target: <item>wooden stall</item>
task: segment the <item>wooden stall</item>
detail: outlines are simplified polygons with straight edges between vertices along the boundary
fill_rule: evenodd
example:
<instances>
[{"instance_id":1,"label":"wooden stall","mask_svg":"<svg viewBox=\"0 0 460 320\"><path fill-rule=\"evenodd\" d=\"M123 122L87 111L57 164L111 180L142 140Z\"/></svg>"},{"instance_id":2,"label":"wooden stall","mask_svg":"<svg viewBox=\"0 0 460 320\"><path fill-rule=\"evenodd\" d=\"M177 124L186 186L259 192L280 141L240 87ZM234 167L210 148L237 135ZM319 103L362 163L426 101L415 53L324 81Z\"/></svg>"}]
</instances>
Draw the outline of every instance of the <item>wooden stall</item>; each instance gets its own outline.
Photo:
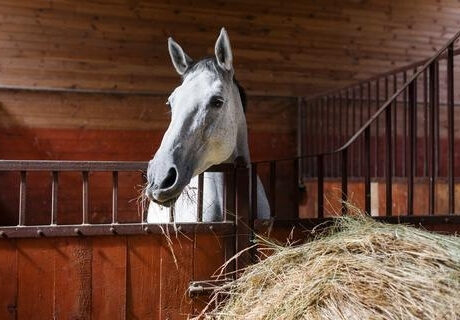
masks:
<instances>
[{"instance_id":1,"label":"wooden stall","mask_svg":"<svg viewBox=\"0 0 460 320\"><path fill-rule=\"evenodd\" d=\"M318 203L315 199L316 181L299 190L298 161L299 111L305 98L348 85L431 56L458 30L460 8L454 0L409 2L384 0L362 1L181 1L107 0L84 2L73 0L29 1L0 0L0 160L82 161L77 169L57 174L57 169L26 172L26 166L0 172L0 319L184 319L199 312L206 302L206 295L188 297L187 289L191 281L212 279L218 269L251 234L238 220L212 224L147 226L143 219L144 209L137 201L144 181L141 172L158 147L169 120L168 110L164 105L170 93L181 81L171 64L167 49L167 37L173 36L193 59L213 55L215 41L221 26L227 27L233 48L235 76L248 93L247 119L253 172L246 171L245 196L250 197L249 186L257 169L266 188L276 221L271 235L283 241L291 232L293 225L308 224L308 218L317 217ZM131 161L144 167L127 172L88 169L91 161ZM246 198L245 226L256 226L261 233L274 226L249 219L250 201ZM327 120L316 115L305 120L315 129ZM318 132L310 131L310 137L319 148ZM324 147L340 141L332 133ZM339 184L337 178L328 186L332 191ZM115 175L117 203L113 203ZM304 237L302 226L293 232ZM20 188L27 182L27 192ZM273 159L289 159L274 163Z\"/></svg>"}]
</instances>

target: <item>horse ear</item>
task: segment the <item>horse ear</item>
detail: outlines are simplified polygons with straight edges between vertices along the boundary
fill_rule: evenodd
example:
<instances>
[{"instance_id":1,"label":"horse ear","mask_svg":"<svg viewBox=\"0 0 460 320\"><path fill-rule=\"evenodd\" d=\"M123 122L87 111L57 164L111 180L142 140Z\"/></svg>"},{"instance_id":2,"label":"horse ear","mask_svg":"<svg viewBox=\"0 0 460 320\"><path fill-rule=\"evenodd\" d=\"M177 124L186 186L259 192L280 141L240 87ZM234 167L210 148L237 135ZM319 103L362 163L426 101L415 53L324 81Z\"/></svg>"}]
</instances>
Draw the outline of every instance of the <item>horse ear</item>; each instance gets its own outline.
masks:
<instances>
[{"instance_id":1,"label":"horse ear","mask_svg":"<svg viewBox=\"0 0 460 320\"><path fill-rule=\"evenodd\" d=\"M215 55L218 63L221 68L227 71L231 71L233 67L232 64L232 53L229 38L225 28L222 28L219 36L216 42L215 47Z\"/></svg>"},{"instance_id":2,"label":"horse ear","mask_svg":"<svg viewBox=\"0 0 460 320\"><path fill-rule=\"evenodd\" d=\"M190 66L192 65L193 61L183 50L180 45L176 42L170 37L168 39L168 48L171 59L174 66L178 74L183 75Z\"/></svg>"}]
</instances>

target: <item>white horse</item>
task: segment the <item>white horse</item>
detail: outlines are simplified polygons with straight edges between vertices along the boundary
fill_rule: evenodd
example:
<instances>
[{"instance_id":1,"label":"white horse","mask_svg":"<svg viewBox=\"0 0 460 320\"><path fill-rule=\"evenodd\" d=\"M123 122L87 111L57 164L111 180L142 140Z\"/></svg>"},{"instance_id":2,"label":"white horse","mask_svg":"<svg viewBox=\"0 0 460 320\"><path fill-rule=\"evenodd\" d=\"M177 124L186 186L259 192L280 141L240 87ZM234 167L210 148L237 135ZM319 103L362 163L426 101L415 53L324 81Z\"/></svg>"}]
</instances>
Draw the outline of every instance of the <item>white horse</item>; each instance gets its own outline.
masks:
<instances>
[{"instance_id":1,"label":"white horse","mask_svg":"<svg viewBox=\"0 0 460 320\"><path fill-rule=\"evenodd\" d=\"M215 44L215 57L194 62L172 38L168 38L168 47L172 62L178 74L182 76L182 84L175 89L169 97L167 103L171 110L171 122L154 157L148 164L146 195L150 200L147 223L166 223L170 221L170 206L174 207L175 222L197 222L197 197L198 175L213 165L224 163L234 163L236 158L241 157L250 165L250 160L247 137L247 129L243 106L244 93L235 80L230 42L226 31L223 27ZM222 221L223 199L223 173L206 173L204 175L203 208L203 222ZM267 220L270 216L270 211L266 195L260 180L258 178L258 218Z\"/></svg>"}]
</instances>

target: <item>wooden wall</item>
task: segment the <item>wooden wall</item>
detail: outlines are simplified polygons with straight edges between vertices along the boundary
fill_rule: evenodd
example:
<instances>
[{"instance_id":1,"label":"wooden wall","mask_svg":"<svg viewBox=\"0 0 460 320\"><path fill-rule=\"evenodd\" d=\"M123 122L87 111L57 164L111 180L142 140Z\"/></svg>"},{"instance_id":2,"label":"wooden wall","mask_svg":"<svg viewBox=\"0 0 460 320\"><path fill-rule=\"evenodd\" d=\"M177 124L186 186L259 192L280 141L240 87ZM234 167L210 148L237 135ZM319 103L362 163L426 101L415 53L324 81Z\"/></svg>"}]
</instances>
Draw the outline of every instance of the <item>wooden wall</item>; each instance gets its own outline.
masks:
<instances>
[{"instance_id":1,"label":"wooden wall","mask_svg":"<svg viewBox=\"0 0 460 320\"><path fill-rule=\"evenodd\" d=\"M163 235L127 236L114 236L83 238L64 238L0 240L0 256L2 260L0 267L0 319L185 319L189 315L198 314L204 306L203 297L191 300L186 292L190 280L209 280L214 273L224 262L224 237L213 234L192 234L185 236L172 237L171 246Z\"/></svg>"},{"instance_id":2,"label":"wooden wall","mask_svg":"<svg viewBox=\"0 0 460 320\"><path fill-rule=\"evenodd\" d=\"M211 54L220 27L224 26L228 29L234 50L234 60L238 78L251 94L293 96L314 93L338 87L428 57L459 29L460 6L456 0L430 0L410 1L370 0L280 1L276 0L232 1L181 0L177 1L109 0L82 3L76 0L28 1L1 0L0 5L0 84L7 85L146 91L160 93L169 92L177 81L166 50L166 38L173 35L194 59Z\"/></svg>"}]
</instances>

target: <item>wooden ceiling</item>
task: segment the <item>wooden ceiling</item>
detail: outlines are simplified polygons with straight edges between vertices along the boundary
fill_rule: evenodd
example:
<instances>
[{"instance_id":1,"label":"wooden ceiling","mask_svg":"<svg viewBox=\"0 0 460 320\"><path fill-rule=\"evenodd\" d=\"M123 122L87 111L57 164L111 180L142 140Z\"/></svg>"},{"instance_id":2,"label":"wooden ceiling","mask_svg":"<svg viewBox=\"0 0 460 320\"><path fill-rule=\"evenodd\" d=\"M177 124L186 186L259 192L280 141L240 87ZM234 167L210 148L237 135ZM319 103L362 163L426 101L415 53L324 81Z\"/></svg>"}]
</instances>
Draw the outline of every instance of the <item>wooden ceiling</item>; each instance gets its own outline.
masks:
<instances>
[{"instance_id":1,"label":"wooden ceiling","mask_svg":"<svg viewBox=\"0 0 460 320\"><path fill-rule=\"evenodd\" d=\"M195 1L191 0L168 1L126 0L101 0L89 1L67 0L28 1L24 0L0 0L0 86L100 89L156 93L162 95L168 93L179 80L170 62L166 44L168 36L173 36L194 59L213 54L214 42L222 25L227 28L232 44L237 77L250 94L273 96L306 96L340 87L401 66L429 57L460 29L460 2L452 0L313 0L309 1L299 0L286 1L276 0Z\"/></svg>"}]
</instances>

